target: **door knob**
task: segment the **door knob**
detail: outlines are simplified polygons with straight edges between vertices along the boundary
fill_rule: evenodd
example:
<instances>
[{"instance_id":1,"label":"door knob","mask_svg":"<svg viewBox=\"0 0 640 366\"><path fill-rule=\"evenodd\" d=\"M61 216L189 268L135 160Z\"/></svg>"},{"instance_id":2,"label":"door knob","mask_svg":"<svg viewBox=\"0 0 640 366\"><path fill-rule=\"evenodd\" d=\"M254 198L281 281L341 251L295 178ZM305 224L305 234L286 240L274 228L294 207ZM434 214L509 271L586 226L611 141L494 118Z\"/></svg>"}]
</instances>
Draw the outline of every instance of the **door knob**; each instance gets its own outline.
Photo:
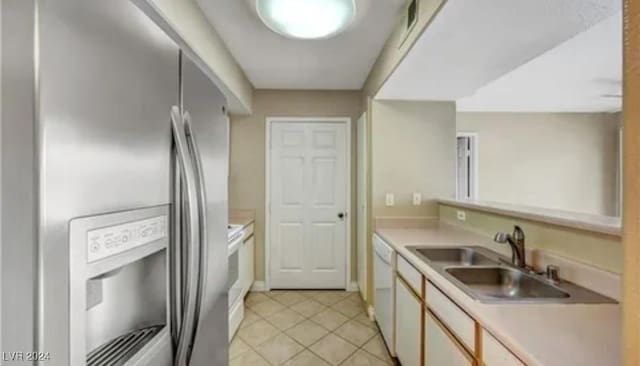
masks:
<instances>
[{"instance_id":1,"label":"door knob","mask_svg":"<svg viewBox=\"0 0 640 366\"><path fill-rule=\"evenodd\" d=\"M341 212L337 215L342 221L346 215L345 213Z\"/></svg>"}]
</instances>

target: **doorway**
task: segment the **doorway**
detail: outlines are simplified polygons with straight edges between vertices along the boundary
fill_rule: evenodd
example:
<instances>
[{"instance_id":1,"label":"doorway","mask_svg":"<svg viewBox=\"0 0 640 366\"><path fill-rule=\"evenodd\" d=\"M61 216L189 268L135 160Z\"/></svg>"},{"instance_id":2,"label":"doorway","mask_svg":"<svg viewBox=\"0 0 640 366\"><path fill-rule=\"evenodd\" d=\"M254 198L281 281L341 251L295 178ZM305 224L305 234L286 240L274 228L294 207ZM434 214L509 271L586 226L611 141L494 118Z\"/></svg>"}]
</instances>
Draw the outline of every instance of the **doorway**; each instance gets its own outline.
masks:
<instances>
[{"instance_id":1,"label":"doorway","mask_svg":"<svg viewBox=\"0 0 640 366\"><path fill-rule=\"evenodd\" d=\"M267 123L267 165L266 250L267 286L271 289L347 289L350 281L350 218L350 161L351 121L347 118L268 118Z\"/></svg>"},{"instance_id":2,"label":"doorway","mask_svg":"<svg viewBox=\"0 0 640 366\"><path fill-rule=\"evenodd\" d=\"M456 166L456 198L459 200L478 200L478 137L477 133L463 132L458 132L456 146L457 151Z\"/></svg>"}]
</instances>

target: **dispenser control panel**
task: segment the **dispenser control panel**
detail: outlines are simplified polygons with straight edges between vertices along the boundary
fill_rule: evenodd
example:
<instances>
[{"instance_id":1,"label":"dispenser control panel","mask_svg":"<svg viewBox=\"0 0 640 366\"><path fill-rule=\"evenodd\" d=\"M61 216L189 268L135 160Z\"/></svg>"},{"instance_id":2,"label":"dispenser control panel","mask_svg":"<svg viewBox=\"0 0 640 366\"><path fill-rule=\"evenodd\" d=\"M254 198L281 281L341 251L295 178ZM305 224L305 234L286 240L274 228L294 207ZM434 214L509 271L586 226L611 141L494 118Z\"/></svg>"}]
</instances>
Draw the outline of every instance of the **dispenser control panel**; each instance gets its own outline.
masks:
<instances>
[{"instance_id":1,"label":"dispenser control panel","mask_svg":"<svg viewBox=\"0 0 640 366\"><path fill-rule=\"evenodd\" d=\"M88 231L87 234L87 261L91 263L113 255L121 253L167 237L168 233L167 215L163 215L146 219Z\"/></svg>"}]
</instances>

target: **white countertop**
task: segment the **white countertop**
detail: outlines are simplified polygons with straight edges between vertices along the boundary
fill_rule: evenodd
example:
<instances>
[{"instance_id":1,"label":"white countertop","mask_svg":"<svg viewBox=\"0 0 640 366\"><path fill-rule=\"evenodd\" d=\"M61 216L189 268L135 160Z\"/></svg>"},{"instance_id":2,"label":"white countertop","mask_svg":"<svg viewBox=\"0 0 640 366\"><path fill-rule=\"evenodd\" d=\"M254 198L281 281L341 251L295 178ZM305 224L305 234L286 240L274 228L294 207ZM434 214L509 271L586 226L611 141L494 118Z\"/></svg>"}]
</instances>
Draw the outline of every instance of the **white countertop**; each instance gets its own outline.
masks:
<instances>
[{"instance_id":1,"label":"white countertop","mask_svg":"<svg viewBox=\"0 0 640 366\"><path fill-rule=\"evenodd\" d=\"M508 255L509 249L492 242L486 238L443 222L424 229L377 229L376 232L401 255L411 263L454 301L520 358L529 365L560 366L574 365L585 366L607 366L620 365L622 361L622 313L620 304L483 304L471 298L408 250L405 246L416 245L481 245Z\"/></svg>"}]
</instances>

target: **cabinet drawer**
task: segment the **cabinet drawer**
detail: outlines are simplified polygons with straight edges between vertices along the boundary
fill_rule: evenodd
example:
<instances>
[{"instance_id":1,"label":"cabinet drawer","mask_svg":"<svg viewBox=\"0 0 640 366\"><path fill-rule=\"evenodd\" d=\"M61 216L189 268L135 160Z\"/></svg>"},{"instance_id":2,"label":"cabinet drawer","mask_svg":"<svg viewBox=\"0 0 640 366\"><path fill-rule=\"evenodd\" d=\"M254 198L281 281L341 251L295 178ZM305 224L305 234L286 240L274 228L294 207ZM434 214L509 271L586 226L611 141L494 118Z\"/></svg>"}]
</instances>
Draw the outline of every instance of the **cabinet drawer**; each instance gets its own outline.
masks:
<instances>
[{"instance_id":1,"label":"cabinet drawer","mask_svg":"<svg viewBox=\"0 0 640 366\"><path fill-rule=\"evenodd\" d=\"M406 260L399 254L397 257L397 271L408 284L409 284L416 294L422 295L422 274L417 270Z\"/></svg>"},{"instance_id":2,"label":"cabinet drawer","mask_svg":"<svg viewBox=\"0 0 640 366\"><path fill-rule=\"evenodd\" d=\"M426 301L427 305L442 321L461 342L473 353L475 352L475 321L447 297L438 289L428 281L426 283Z\"/></svg>"},{"instance_id":3,"label":"cabinet drawer","mask_svg":"<svg viewBox=\"0 0 640 366\"><path fill-rule=\"evenodd\" d=\"M483 363L487 366L526 366L487 331L483 329L482 337L482 347Z\"/></svg>"}]
</instances>

